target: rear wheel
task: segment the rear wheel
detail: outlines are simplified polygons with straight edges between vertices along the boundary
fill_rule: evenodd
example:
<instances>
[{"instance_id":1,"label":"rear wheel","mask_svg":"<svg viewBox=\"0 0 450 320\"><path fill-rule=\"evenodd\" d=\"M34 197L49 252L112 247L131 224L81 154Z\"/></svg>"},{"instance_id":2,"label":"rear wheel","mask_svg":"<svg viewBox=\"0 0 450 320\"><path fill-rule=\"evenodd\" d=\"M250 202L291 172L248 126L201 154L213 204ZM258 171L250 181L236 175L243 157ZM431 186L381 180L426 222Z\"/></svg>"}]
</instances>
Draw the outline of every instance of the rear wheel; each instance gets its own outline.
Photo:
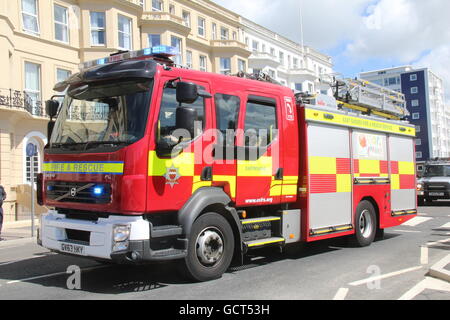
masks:
<instances>
[{"instance_id":1,"label":"rear wheel","mask_svg":"<svg viewBox=\"0 0 450 320\"><path fill-rule=\"evenodd\" d=\"M375 210L372 204L368 201L362 201L358 206L356 212L355 231L356 231L352 242L356 245L361 247L365 247L370 245L374 241L377 230L377 222Z\"/></svg>"},{"instance_id":2,"label":"rear wheel","mask_svg":"<svg viewBox=\"0 0 450 320\"><path fill-rule=\"evenodd\" d=\"M194 223L189 237L188 248L188 252L184 262L184 270L186 275L192 279L198 281L207 281L220 278L230 265L233 256L234 248L234 237L231 227L225 218L218 214L214 213L206 213L198 218Z\"/></svg>"}]
</instances>

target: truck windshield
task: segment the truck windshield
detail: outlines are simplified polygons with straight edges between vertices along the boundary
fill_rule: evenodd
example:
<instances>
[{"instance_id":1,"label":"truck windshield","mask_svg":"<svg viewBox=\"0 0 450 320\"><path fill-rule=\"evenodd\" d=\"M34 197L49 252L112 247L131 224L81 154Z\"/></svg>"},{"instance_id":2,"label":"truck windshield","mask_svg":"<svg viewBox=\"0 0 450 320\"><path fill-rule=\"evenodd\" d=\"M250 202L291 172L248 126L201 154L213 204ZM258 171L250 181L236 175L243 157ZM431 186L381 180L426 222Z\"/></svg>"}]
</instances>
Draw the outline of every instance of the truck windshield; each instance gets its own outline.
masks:
<instances>
[{"instance_id":1,"label":"truck windshield","mask_svg":"<svg viewBox=\"0 0 450 320\"><path fill-rule=\"evenodd\" d=\"M425 171L423 176L426 177L435 177L450 176L450 165L436 165L432 166L426 166Z\"/></svg>"},{"instance_id":2,"label":"truck windshield","mask_svg":"<svg viewBox=\"0 0 450 320\"><path fill-rule=\"evenodd\" d=\"M117 82L99 85L83 85L69 89L63 102L51 138L51 148L66 147L81 148L85 149L108 145L115 145L130 144L142 138L144 134L150 101L153 81L138 82L134 81Z\"/></svg>"}]
</instances>

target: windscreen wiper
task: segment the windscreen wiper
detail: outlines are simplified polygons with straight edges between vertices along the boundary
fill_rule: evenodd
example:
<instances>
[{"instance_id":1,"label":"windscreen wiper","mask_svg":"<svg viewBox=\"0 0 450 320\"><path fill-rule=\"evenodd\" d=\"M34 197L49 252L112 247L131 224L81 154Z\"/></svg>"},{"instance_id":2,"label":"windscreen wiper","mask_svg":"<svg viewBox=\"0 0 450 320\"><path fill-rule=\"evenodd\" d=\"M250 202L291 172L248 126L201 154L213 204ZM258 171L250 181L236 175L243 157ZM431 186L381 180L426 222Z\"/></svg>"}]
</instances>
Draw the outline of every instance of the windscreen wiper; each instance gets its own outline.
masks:
<instances>
[{"instance_id":1,"label":"windscreen wiper","mask_svg":"<svg viewBox=\"0 0 450 320\"><path fill-rule=\"evenodd\" d=\"M120 141L87 141L85 145L84 150L87 150L89 146L90 147L97 146L101 146L99 145L105 146L109 145L114 146L126 145L130 144L130 142Z\"/></svg>"}]
</instances>

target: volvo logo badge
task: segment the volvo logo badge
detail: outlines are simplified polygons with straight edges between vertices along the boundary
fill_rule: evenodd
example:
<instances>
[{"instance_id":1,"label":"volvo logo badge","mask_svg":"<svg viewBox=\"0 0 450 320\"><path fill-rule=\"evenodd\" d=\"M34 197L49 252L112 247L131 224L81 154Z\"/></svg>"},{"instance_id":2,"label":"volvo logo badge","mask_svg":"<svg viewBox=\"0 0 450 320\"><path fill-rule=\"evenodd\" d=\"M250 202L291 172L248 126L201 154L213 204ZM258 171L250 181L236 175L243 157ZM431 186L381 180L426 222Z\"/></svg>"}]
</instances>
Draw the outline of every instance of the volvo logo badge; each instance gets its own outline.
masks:
<instances>
[{"instance_id":1,"label":"volvo logo badge","mask_svg":"<svg viewBox=\"0 0 450 320\"><path fill-rule=\"evenodd\" d=\"M71 188L70 193L71 196L74 197L77 195L77 189L75 188Z\"/></svg>"}]
</instances>

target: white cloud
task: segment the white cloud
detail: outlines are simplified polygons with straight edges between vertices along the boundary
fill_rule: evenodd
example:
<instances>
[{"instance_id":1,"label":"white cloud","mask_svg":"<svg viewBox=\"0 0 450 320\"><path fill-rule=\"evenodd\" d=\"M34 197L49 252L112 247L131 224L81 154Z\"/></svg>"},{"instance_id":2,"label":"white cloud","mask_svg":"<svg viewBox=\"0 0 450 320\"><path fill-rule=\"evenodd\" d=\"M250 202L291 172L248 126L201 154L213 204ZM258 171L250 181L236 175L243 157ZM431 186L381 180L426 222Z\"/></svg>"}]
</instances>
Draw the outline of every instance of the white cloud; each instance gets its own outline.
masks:
<instances>
[{"instance_id":1,"label":"white cloud","mask_svg":"<svg viewBox=\"0 0 450 320\"><path fill-rule=\"evenodd\" d=\"M284 0L280 1L266 0L216 0L216 2L242 15L247 18L295 41L300 42L300 3L303 3L304 36L305 44L321 50L331 49L348 58L351 64L360 64L363 69L367 69L366 65L371 61L385 62L386 66L411 64L423 67L431 67L436 74L444 79L446 87L446 93L450 99L450 19L447 15L450 11L450 0L444 0Z\"/></svg>"},{"instance_id":2,"label":"white cloud","mask_svg":"<svg viewBox=\"0 0 450 320\"><path fill-rule=\"evenodd\" d=\"M450 62L450 21L448 17L450 10L450 0L381 0L368 8L367 13L352 42L347 46L345 54L350 58L362 61L369 59L382 59L388 61L396 61L402 64L412 64L416 66L432 68L436 74L444 79L447 96L450 97L450 72L448 67Z\"/></svg>"}]
</instances>

